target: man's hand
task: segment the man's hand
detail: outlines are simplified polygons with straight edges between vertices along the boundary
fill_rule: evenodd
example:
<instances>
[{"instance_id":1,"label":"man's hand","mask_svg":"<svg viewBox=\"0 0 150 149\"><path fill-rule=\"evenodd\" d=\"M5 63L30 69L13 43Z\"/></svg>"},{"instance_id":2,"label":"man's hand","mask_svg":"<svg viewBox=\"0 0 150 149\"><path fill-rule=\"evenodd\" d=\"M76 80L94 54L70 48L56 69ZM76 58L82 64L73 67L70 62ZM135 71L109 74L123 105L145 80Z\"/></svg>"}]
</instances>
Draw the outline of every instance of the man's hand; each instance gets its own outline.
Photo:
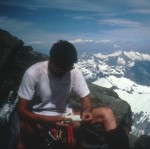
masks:
<instances>
[{"instance_id":1,"label":"man's hand","mask_svg":"<svg viewBox=\"0 0 150 149\"><path fill-rule=\"evenodd\" d=\"M69 123L57 122L53 122L54 125L58 127L68 127L69 125Z\"/></svg>"},{"instance_id":2,"label":"man's hand","mask_svg":"<svg viewBox=\"0 0 150 149\"><path fill-rule=\"evenodd\" d=\"M87 122L92 120L93 118L92 113L88 112L86 112L86 111L82 113L82 120Z\"/></svg>"},{"instance_id":3,"label":"man's hand","mask_svg":"<svg viewBox=\"0 0 150 149\"><path fill-rule=\"evenodd\" d=\"M68 127L72 121L72 119L70 118L66 118L63 116L57 116L56 119L56 121L52 122L55 126L62 127Z\"/></svg>"}]
</instances>

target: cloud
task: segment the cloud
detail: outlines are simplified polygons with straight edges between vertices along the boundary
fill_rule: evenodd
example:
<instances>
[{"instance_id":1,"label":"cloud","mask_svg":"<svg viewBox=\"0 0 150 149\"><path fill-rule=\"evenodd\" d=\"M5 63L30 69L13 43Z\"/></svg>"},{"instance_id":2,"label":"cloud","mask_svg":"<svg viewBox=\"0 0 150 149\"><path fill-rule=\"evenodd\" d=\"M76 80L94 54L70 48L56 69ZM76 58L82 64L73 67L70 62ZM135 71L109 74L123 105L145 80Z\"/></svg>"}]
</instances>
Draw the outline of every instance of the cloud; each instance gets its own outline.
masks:
<instances>
[{"instance_id":1,"label":"cloud","mask_svg":"<svg viewBox=\"0 0 150 149\"><path fill-rule=\"evenodd\" d=\"M101 31L100 29L99 33L100 32L102 37L104 38L104 37L109 39L113 41L117 40L124 41L128 41L128 42L132 41L136 41L138 44L139 40L141 42L150 40L149 37L150 30L150 26L138 26L140 27L124 28L116 28L112 30L105 30Z\"/></svg>"},{"instance_id":2,"label":"cloud","mask_svg":"<svg viewBox=\"0 0 150 149\"><path fill-rule=\"evenodd\" d=\"M139 8L140 9L145 8L149 9L150 7L150 1L148 0L126 0L126 2L129 6L133 6L133 8Z\"/></svg>"},{"instance_id":3,"label":"cloud","mask_svg":"<svg viewBox=\"0 0 150 149\"><path fill-rule=\"evenodd\" d=\"M18 33L21 31L28 31L25 29L27 29L33 26L33 23L29 22L27 22L15 19L11 19L7 17L3 16L4 17L0 17L0 28L10 31L13 31L13 33L19 32Z\"/></svg>"},{"instance_id":4,"label":"cloud","mask_svg":"<svg viewBox=\"0 0 150 149\"><path fill-rule=\"evenodd\" d=\"M25 0L19 1L21 0L6 0L8 1L4 0L1 0L0 3L1 4L14 6L29 7L46 8L54 8L70 10L85 11L99 11L104 9L103 5L97 5L97 3L93 3L92 1L88 0L77 0L73 1L67 0L42 0L44 1L38 0L30 0L30 1Z\"/></svg>"},{"instance_id":5,"label":"cloud","mask_svg":"<svg viewBox=\"0 0 150 149\"><path fill-rule=\"evenodd\" d=\"M42 41L29 41L31 42L26 42L27 45L32 45L45 44L50 44L50 42Z\"/></svg>"},{"instance_id":6,"label":"cloud","mask_svg":"<svg viewBox=\"0 0 150 149\"><path fill-rule=\"evenodd\" d=\"M114 42L109 39L93 40L95 39L85 39L77 38L79 39L70 40L71 43L109 43Z\"/></svg>"},{"instance_id":7,"label":"cloud","mask_svg":"<svg viewBox=\"0 0 150 149\"><path fill-rule=\"evenodd\" d=\"M116 18L114 19L103 19L98 21L99 24L104 24L116 26L132 27L138 27L143 25L143 23L129 20L125 19Z\"/></svg>"},{"instance_id":8,"label":"cloud","mask_svg":"<svg viewBox=\"0 0 150 149\"><path fill-rule=\"evenodd\" d=\"M102 40L97 40L94 42L99 43L109 43L113 42L109 39L104 39Z\"/></svg>"},{"instance_id":9,"label":"cloud","mask_svg":"<svg viewBox=\"0 0 150 149\"><path fill-rule=\"evenodd\" d=\"M150 14L150 10L148 9L140 9L136 10L133 10L129 12L135 13L144 14L148 14L149 15Z\"/></svg>"},{"instance_id":10,"label":"cloud","mask_svg":"<svg viewBox=\"0 0 150 149\"><path fill-rule=\"evenodd\" d=\"M108 0L73 0L75 1L67 0L16 0L1 0L0 4L15 6L19 6L25 8L19 15L14 12L10 15L11 18L4 16L0 17L0 27L12 33L27 43L31 45L37 45L36 49L45 45L45 49L49 49L49 45L54 42L60 39L68 40L78 45L84 45L88 47L91 43L91 48L95 48L94 45L107 45L117 49L118 46L122 47L127 45L131 45L131 42L136 41L132 46L136 46L138 43L143 42L150 40L149 37L150 29L149 24L150 4L150 0L123 0L125 1L115 0L112 1ZM60 11L60 9L67 10L74 10L70 13L69 11ZM30 14L34 13L34 19L31 18L33 17L25 14ZM50 25L45 25L50 20ZM56 10L52 10L51 8L56 8ZM43 12L48 12L50 10L50 14ZM51 14L54 14L51 20ZM22 19L28 19L28 22ZM35 20L35 23L30 22ZM44 8L50 8L45 10ZM21 19L16 19L17 17ZM7 8L6 10L8 15ZM42 9L42 13L40 12ZM77 25L74 23L78 23ZM27 10L30 9L31 11Z\"/></svg>"},{"instance_id":11,"label":"cloud","mask_svg":"<svg viewBox=\"0 0 150 149\"><path fill-rule=\"evenodd\" d=\"M87 39L76 39L74 40L70 40L71 43L82 43L93 42L93 40Z\"/></svg>"},{"instance_id":12,"label":"cloud","mask_svg":"<svg viewBox=\"0 0 150 149\"><path fill-rule=\"evenodd\" d=\"M82 21L82 20L95 21L96 19L95 18L91 16L92 17L87 16L83 16L79 15L81 16L72 16L72 19Z\"/></svg>"},{"instance_id":13,"label":"cloud","mask_svg":"<svg viewBox=\"0 0 150 149\"><path fill-rule=\"evenodd\" d=\"M128 11L134 9L142 9L146 8L149 9L150 7L150 1L148 0L122 0L124 1L116 0L111 1L109 0L94 0L96 1L88 0L73 0L75 1L67 0L29 0L1 0L0 3L0 4L7 5L24 7L28 7L32 9L39 8L53 8L70 10L79 11L83 11L102 12L110 12L119 11L118 7L119 8L122 8L120 12L127 11L128 8Z\"/></svg>"}]
</instances>

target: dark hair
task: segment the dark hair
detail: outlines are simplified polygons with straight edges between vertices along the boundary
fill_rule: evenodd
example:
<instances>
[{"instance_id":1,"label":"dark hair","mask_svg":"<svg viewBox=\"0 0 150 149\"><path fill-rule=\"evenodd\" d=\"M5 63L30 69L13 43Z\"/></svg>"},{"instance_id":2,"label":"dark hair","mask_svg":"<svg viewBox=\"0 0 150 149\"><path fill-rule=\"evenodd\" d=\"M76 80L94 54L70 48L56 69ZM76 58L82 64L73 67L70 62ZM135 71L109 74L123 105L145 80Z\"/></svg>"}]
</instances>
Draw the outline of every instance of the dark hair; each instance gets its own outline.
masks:
<instances>
[{"instance_id":1,"label":"dark hair","mask_svg":"<svg viewBox=\"0 0 150 149\"><path fill-rule=\"evenodd\" d=\"M50 53L50 59L53 63L58 64L60 64L66 66L70 66L72 65L78 61L76 47L75 49L74 45L69 42L65 40L60 40L55 43L53 45L51 49L49 55Z\"/></svg>"}]
</instances>

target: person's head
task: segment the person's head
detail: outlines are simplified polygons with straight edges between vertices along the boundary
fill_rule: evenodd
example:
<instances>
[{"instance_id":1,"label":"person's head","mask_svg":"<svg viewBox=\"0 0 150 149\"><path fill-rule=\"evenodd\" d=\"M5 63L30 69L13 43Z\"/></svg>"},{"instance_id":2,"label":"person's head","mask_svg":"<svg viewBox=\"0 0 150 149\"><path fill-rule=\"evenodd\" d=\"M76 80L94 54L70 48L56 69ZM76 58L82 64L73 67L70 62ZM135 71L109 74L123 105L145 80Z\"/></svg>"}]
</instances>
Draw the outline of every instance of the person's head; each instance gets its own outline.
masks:
<instances>
[{"instance_id":1,"label":"person's head","mask_svg":"<svg viewBox=\"0 0 150 149\"><path fill-rule=\"evenodd\" d=\"M72 69L73 69L74 65L74 63L76 63L78 61L76 47L75 49L74 45L69 42L65 40L59 40L58 42L54 43L50 50L50 60L51 64L53 64L56 69L61 72L62 71L64 73Z\"/></svg>"}]
</instances>

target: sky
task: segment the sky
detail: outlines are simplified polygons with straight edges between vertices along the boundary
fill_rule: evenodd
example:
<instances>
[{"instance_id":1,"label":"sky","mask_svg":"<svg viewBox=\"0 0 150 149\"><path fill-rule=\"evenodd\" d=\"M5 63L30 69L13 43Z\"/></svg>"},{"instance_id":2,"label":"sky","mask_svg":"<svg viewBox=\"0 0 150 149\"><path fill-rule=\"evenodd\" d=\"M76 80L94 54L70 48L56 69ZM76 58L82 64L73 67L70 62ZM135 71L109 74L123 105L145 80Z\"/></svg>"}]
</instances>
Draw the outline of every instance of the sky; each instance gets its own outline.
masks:
<instances>
[{"instance_id":1,"label":"sky","mask_svg":"<svg viewBox=\"0 0 150 149\"><path fill-rule=\"evenodd\" d=\"M9 31L13 35L19 38L24 41L25 45L31 45L33 49L39 51L43 53L48 54L51 47L53 43L59 40L68 40L74 44L78 51L83 52L92 52L96 53L103 52L110 53L117 50L131 50L150 51L150 0L0 0L0 28Z\"/></svg>"}]
</instances>

